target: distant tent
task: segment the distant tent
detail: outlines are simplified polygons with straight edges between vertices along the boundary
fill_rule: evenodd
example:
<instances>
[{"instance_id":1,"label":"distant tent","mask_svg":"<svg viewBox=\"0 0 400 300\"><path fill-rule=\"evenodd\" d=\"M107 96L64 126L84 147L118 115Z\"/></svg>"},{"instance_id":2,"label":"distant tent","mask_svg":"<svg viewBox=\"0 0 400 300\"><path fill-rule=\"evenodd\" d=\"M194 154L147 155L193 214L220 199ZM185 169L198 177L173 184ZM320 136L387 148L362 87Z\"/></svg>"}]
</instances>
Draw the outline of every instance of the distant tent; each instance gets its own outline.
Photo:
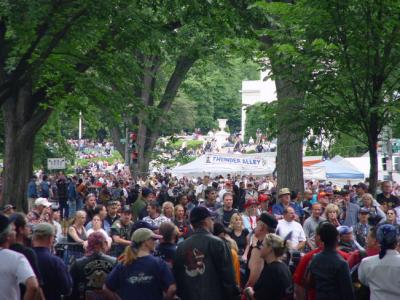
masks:
<instances>
[{"instance_id":1,"label":"distant tent","mask_svg":"<svg viewBox=\"0 0 400 300\"><path fill-rule=\"evenodd\" d=\"M364 174L357 169L357 168L347 161L339 156L337 156L332 159L321 162L314 165L316 167L325 167L327 180L332 179L355 179L364 180Z\"/></svg>"}]
</instances>

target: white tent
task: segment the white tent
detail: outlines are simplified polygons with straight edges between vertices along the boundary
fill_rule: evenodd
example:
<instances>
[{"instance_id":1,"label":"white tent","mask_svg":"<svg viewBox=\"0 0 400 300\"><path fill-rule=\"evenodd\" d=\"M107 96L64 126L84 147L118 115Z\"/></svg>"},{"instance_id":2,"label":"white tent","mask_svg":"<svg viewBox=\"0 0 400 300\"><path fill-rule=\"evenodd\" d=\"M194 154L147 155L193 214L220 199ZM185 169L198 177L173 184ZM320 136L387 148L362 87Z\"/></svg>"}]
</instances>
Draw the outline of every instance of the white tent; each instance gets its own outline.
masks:
<instances>
[{"instance_id":1,"label":"white tent","mask_svg":"<svg viewBox=\"0 0 400 300\"><path fill-rule=\"evenodd\" d=\"M214 176L231 174L234 175L252 175L259 176L272 174L275 167L275 157L272 157L264 153L258 154L206 154L187 164L173 168L171 171L174 176L194 176L194 177L207 175Z\"/></svg>"},{"instance_id":2,"label":"white tent","mask_svg":"<svg viewBox=\"0 0 400 300\"><path fill-rule=\"evenodd\" d=\"M276 158L274 154L266 152L267 153L247 154L206 154L187 164L173 168L171 172L173 175L178 177L185 176L197 177L207 175L214 176L231 174L232 175L251 175L258 176L271 175L275 168L275 160ZM310 166L303 168L305 179L309 179L326 180L326 175L325 168L321 167Z\"/></svg>"}]
</instances>

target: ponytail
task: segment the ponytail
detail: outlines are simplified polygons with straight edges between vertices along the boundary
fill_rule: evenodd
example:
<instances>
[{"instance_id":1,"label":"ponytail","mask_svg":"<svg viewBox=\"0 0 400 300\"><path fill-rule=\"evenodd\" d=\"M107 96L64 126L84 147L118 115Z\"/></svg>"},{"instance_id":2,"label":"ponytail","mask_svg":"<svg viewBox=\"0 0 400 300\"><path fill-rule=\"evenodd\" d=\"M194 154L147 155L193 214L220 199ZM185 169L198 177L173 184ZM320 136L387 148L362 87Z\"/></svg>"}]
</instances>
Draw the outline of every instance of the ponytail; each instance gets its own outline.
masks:
<instances>
[{"instance_id":1,"label":"ponytail","mask_svg":"<svg viewBox=\"0 0 400 300\"><path fill-rule=\"evenodd\" d=\"M125 266L129 265L133 263L137 260L138 256L138 249L140 245L134 242L132 242L132 244L126 247L121 257L121 261Z\"/></svg>"}]
</instances>

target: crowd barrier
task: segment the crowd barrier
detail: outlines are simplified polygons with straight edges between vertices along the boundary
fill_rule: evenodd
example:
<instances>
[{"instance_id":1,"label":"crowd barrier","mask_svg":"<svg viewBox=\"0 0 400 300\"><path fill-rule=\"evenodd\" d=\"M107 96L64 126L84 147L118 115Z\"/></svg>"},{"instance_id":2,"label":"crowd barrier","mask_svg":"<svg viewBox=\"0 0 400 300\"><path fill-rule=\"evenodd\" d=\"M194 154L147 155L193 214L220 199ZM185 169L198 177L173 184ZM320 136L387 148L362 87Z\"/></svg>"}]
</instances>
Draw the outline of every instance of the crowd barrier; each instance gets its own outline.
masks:
<instances>
[{"instance_id":1,"label":"crowd barrier","mask_svg":"<svg viewBox=\"0 0 400 300\"><path fill-rule=\"evenodd\" d=\"M56 255L62 259L63 259L64 263L68 265L72 265L73 261L79 258L84 256L85 251L82 244L74 242L60 242L55 245L55 251ZM113 243L107 254L111 256L116 257L118 256L118 252L117 245Z\"/></svg>"}]
</instances>

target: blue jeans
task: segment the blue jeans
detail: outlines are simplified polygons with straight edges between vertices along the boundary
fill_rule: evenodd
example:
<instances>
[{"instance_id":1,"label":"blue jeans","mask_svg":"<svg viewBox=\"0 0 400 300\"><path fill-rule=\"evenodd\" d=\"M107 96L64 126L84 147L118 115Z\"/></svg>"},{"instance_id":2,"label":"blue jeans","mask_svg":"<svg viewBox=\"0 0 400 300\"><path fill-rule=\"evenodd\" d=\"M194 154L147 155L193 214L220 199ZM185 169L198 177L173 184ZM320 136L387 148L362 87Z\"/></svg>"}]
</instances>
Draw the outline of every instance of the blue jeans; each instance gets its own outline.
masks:
<instances>
[{"instance_id":1,"label":"blue jeans","mask_svg":"<svg viewBox=\"0 0 400 300\"><path fill-rule=\"evenodd\" d=\"M84 209L83 208L83 198L79 197L78 197L76 201L76 211Z\"/></svg>"},{"instance_id":2,"label":"blue jeans","mask_svg":"<svg viewBox=\"0 0 400 300\"><path fill-rule=\"evenodd\" d=\"M76 200L69 200L68 203L69 209L69 213L68 218L70 218L74 217L76 213L76 209L77 205Z\"/></svg>"}]
</instances>

